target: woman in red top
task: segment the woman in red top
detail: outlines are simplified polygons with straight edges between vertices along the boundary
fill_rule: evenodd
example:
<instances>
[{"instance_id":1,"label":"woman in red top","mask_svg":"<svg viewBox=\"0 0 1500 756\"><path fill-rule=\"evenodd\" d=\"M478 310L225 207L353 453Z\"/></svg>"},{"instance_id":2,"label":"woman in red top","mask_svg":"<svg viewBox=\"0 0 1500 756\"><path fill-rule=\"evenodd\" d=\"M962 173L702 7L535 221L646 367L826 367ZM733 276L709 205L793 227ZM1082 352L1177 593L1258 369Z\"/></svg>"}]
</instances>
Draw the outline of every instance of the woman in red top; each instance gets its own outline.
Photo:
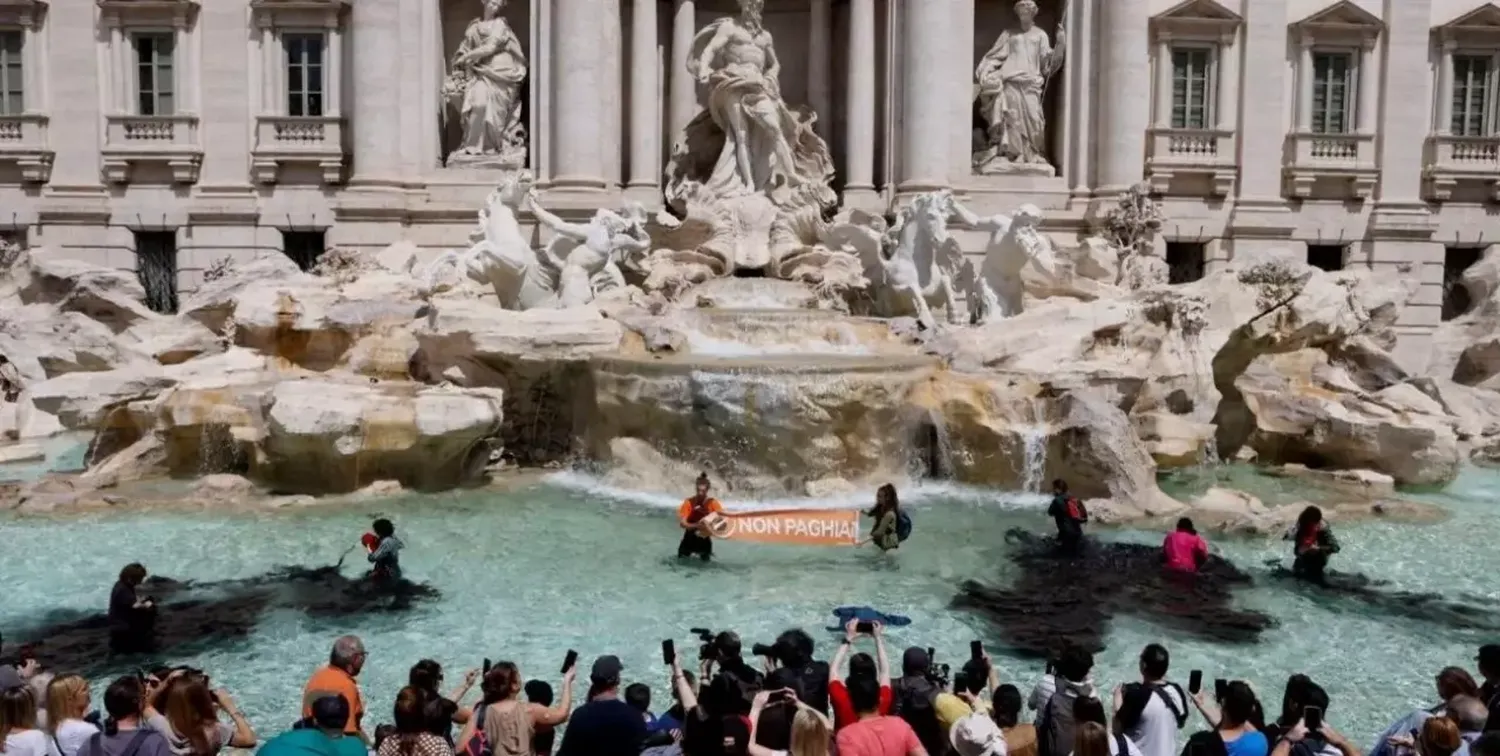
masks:
<instances>
[{"instance_id":1,"label":"woman in red top","mask_svg":"<svg viewBox=\"0 0 1500 756\"><path fill-rule=\"evenodd\" d=\"M846 635L829 666L829 700L834 716L835 732L857 721L858 717L845 681L837 678L853 643L862 633L858 631L858 620L850 620L846 625ZM892 709L893 698L887 653L883 641L883 624L874 622L871 633L876 645L876 658L872 659L866 653L857 653L850 661L849 680L862 676L878 677L879 687L879 702L878 715L889 715Z\"/></svg>"}]
</instances>

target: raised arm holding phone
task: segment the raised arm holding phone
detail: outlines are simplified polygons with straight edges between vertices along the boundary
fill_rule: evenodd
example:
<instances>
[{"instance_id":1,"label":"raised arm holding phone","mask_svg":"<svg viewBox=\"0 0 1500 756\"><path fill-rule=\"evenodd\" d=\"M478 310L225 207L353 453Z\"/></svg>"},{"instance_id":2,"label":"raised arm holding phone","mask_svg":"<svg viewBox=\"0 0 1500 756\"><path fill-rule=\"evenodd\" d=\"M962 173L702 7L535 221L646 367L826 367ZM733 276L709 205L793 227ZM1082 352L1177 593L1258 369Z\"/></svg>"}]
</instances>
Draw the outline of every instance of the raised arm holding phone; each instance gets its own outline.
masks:
<instances>
[{"instance_id":1,"label":"raised arm holding phone","mask_svg":"<svg viewBox=\"0 0 1500 756\"><path fill-rule=\"evenodd\" d=\"M836 731L856 721L857 716L850 694L850 688L856 678L873 677L879 686L878 714L887 715L892 711L893 697L887 652L883 640L883 624L876 622L860 622L852 619L845 625L845 636L829 665L829 700L834 716L834 727ZM873 660L867 653L855 653L852 659L848 657L855 641L864 635L875 639L876 655ZM839 673L848 659L849 671L846 678L840 680Z\"/></svg>"}]
</instances>

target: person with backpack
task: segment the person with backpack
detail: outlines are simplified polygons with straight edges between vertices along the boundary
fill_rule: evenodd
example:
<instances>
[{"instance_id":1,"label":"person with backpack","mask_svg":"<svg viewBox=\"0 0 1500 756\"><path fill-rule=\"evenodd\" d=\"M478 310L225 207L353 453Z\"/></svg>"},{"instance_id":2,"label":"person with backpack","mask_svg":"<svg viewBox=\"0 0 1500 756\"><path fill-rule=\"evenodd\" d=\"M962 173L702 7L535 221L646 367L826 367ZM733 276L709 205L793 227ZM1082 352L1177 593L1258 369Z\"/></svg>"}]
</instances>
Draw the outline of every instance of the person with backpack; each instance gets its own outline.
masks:
<instances>
[{"instance_id":1,"label":"person with backpack","mask_svg":"<svg viewBox=\"0 0 1500 756\"><path fill-rule=\"evenodd\" d=\"M1081 500L1069 494L1067 482L1057 478L1053 483L1053 497L1047 514L1055 519L1059 551L1065 554L1076 554L1082 549L1084 535L1083 527L1089 520L1089 515Z\"/></svg>"},{"instance_id":2,"label":"person with backpack","mask_svg":"<svg viewBox=\"0 0 1500 756\"><path fill-rule=\"evenodd\" d=\"M1166 681L1170 658L1167 650L1158 643L1145 646L1140 656L1139 665L1142 681L1118 687L1114 695L1114 711L1116 731L1124 734L1137 745L1145 756L1172 756L1177 753L1177 731L1186 725L1189 714L1188 696L1179 685Z\"/></svg>"},{"instance_id":3,"label":"person with backpack","mask_svg":"<svg viewBox=\"0 0 1500 756\"><path fill-rule=\"evenodd\" d=\"M109 717L101 732L95 734L80 747L78 756L171 756L171 746L164 735L146 726L143 720L146 707L147 690L141 680L135 676L123 676L109 685L104 694L104 708Z\"/></svg>"},{"instance_id":4,"label":"person with backpack","mask_svg":"<svg viewBox=\"0 0 1500 756\"><path fill-rule=\"evenodd\" d=\"M1103 703L1095 697L1079 697L1074 700L1073 709L1073 718L1075 725L1073 748L1073 756L1077 756L1080 752L1090 750L1106 750L1107 756L1144 756L1136 743L1117 730L1110 732ZM1084 747L1085 742L1096 746L1098 738L1090 733L1096 732L1095 728L1101 728L1106 742L1104 749Z\"/></svg>"},{"instance_id":5,"label":"person with backpack","mask_svg":"<svg viewBox=\"0 0 1500 756\"><path fill-rule=\"evenodd\" d=\"M932 673L932 662L927 650L912 646L904 652L902 663L903 676L893 684L894 713L906 722L916 734L923 747L930 753L939 754L945 753L949 745L946 733L939 715L938 699L940 695L952 695L944 692L941 679Z\"/></svg>"},{"instance_id":6,"label":"person with backpack","mask_svg":"<svg viewBox=\"0 0 1500 756\"><path fill-rule=\"evenodd\" d=\"M885 553L894 550L910 536L912 526L910 517L900 508L896 487L888 483L881 486L876 492L876 505L866 514L875 519L876 523L869 538L860 541L858 545L872 542Z\"/></svg>"},{"instance_id":7,"label":"person with backpack","mask_svg":"<svg viewBox=\"0 0 1500 756\"><path fill-rule=\"evenodd\" d=\"M1055 666L1056 690L1041 709L1041 720L1038 728L1040 756L1069 756L1073 749L1076 728L1074 716L1075 702L1080 698L1097 698L1090 675L1094 662L1093 655L1085 649L1070 644L1060 654Z\"/></svg>"}]
</instances>

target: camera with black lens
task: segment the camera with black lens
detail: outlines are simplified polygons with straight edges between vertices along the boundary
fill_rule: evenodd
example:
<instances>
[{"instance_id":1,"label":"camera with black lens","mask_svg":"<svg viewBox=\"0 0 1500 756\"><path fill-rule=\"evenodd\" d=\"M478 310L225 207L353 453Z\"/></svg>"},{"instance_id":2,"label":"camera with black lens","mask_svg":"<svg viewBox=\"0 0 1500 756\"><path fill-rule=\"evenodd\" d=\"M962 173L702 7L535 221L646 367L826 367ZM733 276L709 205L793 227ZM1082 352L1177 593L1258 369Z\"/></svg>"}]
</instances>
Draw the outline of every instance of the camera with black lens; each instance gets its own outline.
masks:
<instances>
[{"instance_id":1,"label":"camera with black lens","mask_svg":"<svg viewBox=\"0 0 1500 756\"><path fill-rule=\"evenodd\" d=\"M690 628L690 633L698 637L701 643L698 655L699 661L709 660L718 661L719 657L719 650L716 641L717 634L711 630L702 628Z\"/></svg>"},{"instance_id":2,"label":"camera with black lens","mask_svg":"<svg viewBox=\"0 0 1500 756\"><path fill-rule=\"evenodd\" d=\"M779 643L768 644L756 643L751 646L752 655L756 657L766 657L774 660L779 664L785 664L787 663L783 645Z\"/></svg>"},{"instance_id":3,"label":"camera with black lens","mask_svg":"<svg viewBox=\"0 0 1500 756\"><path fill-rule=\"evenodd\" d=\"M929 682L936 686L943 687L947 686L951 678L951 665L944 663L933 663L929 668L925 676Z\"/></svg>"}]
</instances>

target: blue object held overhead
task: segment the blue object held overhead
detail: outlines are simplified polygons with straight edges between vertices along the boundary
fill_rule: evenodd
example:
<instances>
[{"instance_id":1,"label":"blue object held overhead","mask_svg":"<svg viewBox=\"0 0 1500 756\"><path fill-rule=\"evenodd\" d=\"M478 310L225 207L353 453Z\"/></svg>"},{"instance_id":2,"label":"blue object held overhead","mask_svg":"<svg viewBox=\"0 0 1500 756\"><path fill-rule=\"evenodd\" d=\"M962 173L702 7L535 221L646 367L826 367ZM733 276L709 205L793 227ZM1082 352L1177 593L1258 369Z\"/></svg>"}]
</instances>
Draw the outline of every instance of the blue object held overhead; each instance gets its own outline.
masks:
<instances>
[{"instance_id":1,"label":"blue object held overhead","mask_svg":"<svg viewBox=\"0 0 1500 756\"><path fill-rule=\"evenodd\" d=\"M837 624L826 629L832 632L842 632L849 621L878 622L888 627L903 627L911 624L911 619L903 615L889 614L880 611L868 606L844 606L833 608L832 613L837 619Z\"/></svg>"}]
</instances>

